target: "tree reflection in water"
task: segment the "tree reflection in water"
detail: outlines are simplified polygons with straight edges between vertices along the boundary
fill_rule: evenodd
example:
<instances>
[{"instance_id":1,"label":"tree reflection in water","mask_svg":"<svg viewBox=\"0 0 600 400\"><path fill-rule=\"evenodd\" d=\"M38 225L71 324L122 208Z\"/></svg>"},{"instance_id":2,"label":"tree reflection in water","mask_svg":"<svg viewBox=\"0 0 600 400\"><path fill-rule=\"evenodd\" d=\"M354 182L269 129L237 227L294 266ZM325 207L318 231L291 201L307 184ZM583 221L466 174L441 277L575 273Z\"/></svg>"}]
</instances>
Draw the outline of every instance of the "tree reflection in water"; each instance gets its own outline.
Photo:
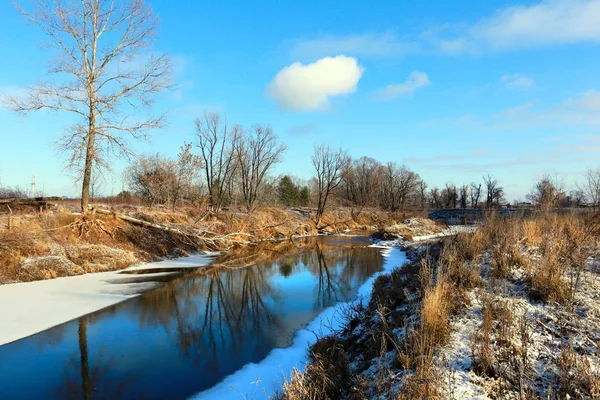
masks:
<instances>
[{"instance_id":1,"label":"tree reflection in water","mask_svg":"<svg viewBox=\"0 0 600 400\"><path fill-rule=\"evenodd\" d=\"M110 373L111 367L116 361L107 357L104 351L97 352L91 368L87 333L88 325L93 322L93 314L79 318L78 324L78 354L74 354L65 366L63 382L58 382L55 398L60 399L86 400L97 399L127 399L126 388L134 382L129 375L117 377Z\"/></svg>"},{"instance_id":2,"label":"tree reflection in water","mask_svg":"<svg viewBox=\"0 0 600 400\"><path fill-rule=\"evenodd\" d=\"M160 324L177 345L182 355L193 360L195 366L209 369L214 372L219 371L222 354L235 355L251 346L258 345L257 341L277 330L280 324L280 316L286 310L278 310L277 301L283 295L277 283L277 277L290 277L298 271L309 271L315 280L312 310L316 312L341 301L347 301L360 283L381 268L382 260L380 253L362 245L344 245L311 239L300 241L258 246L251 249L253 255L249 258L246 254L229 254L217 261L217 265L200 270L195 274L170 283L160 289L142 296L137 310L142 325ZM235 267L239 260L243 261L244 268Z\"/></svg>"},{"instance_id":3,"label":"tree reflection in water","mask_svg":"<svg viewBox=\"0 0 600 400\"><path fill-rule=\"evenodd\" d=\"M296 331L310 322L324 309L337 303L354 299L358 289L368 277L382 268L383 260L379 251L365 247L368 242L364 239L327 237L261 244L250 248L234 250L216 260L215 264L184 275L136 298L12 344L0 347L0 370L4 369L1 360L8 360L34 376L43 377L44 384L22 389L25 378L17 373L0 375L0 398L3 390L20 398L100 399L185 397L209 388L225 377L251 362L261 362L273 348L289 346ZM165 381L176 382L176 388L166 386Z\"/></svg>"}]
</instances>

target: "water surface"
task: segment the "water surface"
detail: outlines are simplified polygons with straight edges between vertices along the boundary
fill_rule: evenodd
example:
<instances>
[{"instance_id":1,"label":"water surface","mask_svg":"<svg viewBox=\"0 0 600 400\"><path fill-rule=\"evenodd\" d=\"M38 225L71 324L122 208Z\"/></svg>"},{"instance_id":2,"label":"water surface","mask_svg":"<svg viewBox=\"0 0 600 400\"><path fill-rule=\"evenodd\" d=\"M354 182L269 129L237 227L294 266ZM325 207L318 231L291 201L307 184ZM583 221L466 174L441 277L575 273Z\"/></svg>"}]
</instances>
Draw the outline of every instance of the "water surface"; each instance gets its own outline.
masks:
<instances>
[{"instance_id":1,"label":"water surface","mask_svg":"<svg viewBox=\"0 0 600 400\"><path fill-rule=\"evenodd\" d=\"M273 349L290 347L294 333L304 327L326 308L355 298L358 288L371 276L382 269L383 259L378 249L369 248L367 239L359 237L320 237L291 242L269 243L221 257L213 265L186 274L136 298L55 327L24 339L0 347L0 399L56 398L61 399L164 399L182 399L212 387L224 378L247 364L261 362Z\"/></svg>"}]
</instances>

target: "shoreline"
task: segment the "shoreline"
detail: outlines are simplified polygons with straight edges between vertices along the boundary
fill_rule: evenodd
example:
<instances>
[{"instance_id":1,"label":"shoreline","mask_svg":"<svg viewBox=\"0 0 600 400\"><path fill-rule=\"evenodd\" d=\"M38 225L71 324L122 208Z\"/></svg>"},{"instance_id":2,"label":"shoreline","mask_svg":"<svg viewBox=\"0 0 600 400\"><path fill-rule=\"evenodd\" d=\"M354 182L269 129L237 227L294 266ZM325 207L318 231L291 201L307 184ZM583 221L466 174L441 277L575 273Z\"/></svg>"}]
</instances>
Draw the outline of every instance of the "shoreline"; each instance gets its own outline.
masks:
<instances>
[{"instance_id":1,"label":"shoreline","mask_svg":"<svg viewBox=\"0 0 600 400\"><path fill-rule=\"evenodd\" d=\"M104 272L95 272L79 275L27 282L20 282L0 285L0 304L18 304L17 307L0 309L0 319L4 328L0 331L0 346L22 339L88 314L133 298L162 285L155 282L116 284L123 280L132 278L128 271L150 270L156 269L161 271L151 275L177 273L176 269L205 267L210 265L218 253L203 252L190 256L145 263L139 263L123 269ZM403 252L412 244L447 236L474 229L470 227L449 227L443 231L432 235L418 236L409 242L401 239L374 242L371 246L385 249L394 247ZM323 234L315 235L298 235L291 239L323 236ZM261 241L272 241L289 240L285 238L269 238ZM348 232L334 235L349 236ZM174 268L173 272L163 271Z\"/></svg>"},{"instance_id":2,"label":"shoreline","mask_svg":"<svg viewBox=\"0 0 600 400\"><path fill-rule=\"evenodd\" d=\"M316 332L320 335L327 335L343 327L342 313L345 308L360 303L365 304L369 302L375 280L381 275L386 274L396 268L401 268L408 261L406 252L398 247L377 247L370 245L369 247L377 248L385 259L382 270L373 274L359 287L356 299L346 302L342 302L325 309L304 327L295 332L292 343L289 347L273 349L264 359L257 363L249 363L231 374L224 377L221 381L211 388L191 396L189 400L200 400L216 398L221 398L222 400L247 398L256 399L271 399L275 392L281 389L282 385L294 368L303 371L305 367L309 348L317 339Z\"/></svg>"},{"instance_id":3,"label":"shoreline","mask_svg":"<svg viewBox=\"0 0 600 400\"><path fill-rule=\"evenodd\" d=\"M174 269L173 273L182 268L199 268L209 266L213 261L217 253L199 253L192 256L147 263L140 263L124 269L106 272L98 272L52 279L0 285L0 304L12 304L14 307L1 307L0 318L2 325L0 332L0 346L22 339L88 314L133 298L162 285L156 282L132 283L119 283L120 280L131 279L132 275L122 272L141 270L159 270L154 275L164 275L166 269Z\"/></svg>"}]
</instances>

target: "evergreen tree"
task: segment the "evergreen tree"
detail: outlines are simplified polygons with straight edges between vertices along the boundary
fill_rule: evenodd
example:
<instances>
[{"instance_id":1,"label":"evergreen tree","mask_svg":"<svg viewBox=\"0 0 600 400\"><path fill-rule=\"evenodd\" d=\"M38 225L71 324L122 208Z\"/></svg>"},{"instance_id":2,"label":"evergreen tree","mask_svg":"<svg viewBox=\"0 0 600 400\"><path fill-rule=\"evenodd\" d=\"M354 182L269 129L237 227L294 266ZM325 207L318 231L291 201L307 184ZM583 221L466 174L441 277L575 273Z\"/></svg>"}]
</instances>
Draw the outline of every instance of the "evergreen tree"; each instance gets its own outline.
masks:
<instances>
[{"instance_id":1,"label":"evergreen tree","mask_svg":"<svg viewBox=\"0 0 600 400\"><path fill-rule=\"evenodd\" d=\"M279 199L283 205L290 207L291 206L298 206L299 204L300 193L298 188L293 182L289 176L285 175L279 182L278 187L278 191Z\"/></svg>"}]
</instances>

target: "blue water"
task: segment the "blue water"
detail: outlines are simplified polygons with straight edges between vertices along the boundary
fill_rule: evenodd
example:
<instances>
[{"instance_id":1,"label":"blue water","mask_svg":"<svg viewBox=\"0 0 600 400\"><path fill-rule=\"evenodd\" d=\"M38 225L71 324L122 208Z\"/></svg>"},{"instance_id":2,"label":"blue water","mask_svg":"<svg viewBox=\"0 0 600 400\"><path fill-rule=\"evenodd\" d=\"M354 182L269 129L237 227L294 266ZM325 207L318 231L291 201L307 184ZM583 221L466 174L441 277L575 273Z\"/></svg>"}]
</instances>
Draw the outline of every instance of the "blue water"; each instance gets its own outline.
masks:
<instances>
[{"instance_id":1,"label":"blue water","mask_svg":"<svg viewBox=\"0 0 600 400\"><path fill-rule=\"evenodd\" d=\"M210 388L248 363L262 361L272 349L289 347L294 333L305 326L327 307L354 299L358 288L370 276L382 269L383 259L378 249L369 248L365 237L322 237L265 245L252 249L253 254L230 254L216 261L215 266L199 269L131 300L91 314L24 339L0 347L0 399L132 399L181 399Z\"/></svg>"}]
</instances>

